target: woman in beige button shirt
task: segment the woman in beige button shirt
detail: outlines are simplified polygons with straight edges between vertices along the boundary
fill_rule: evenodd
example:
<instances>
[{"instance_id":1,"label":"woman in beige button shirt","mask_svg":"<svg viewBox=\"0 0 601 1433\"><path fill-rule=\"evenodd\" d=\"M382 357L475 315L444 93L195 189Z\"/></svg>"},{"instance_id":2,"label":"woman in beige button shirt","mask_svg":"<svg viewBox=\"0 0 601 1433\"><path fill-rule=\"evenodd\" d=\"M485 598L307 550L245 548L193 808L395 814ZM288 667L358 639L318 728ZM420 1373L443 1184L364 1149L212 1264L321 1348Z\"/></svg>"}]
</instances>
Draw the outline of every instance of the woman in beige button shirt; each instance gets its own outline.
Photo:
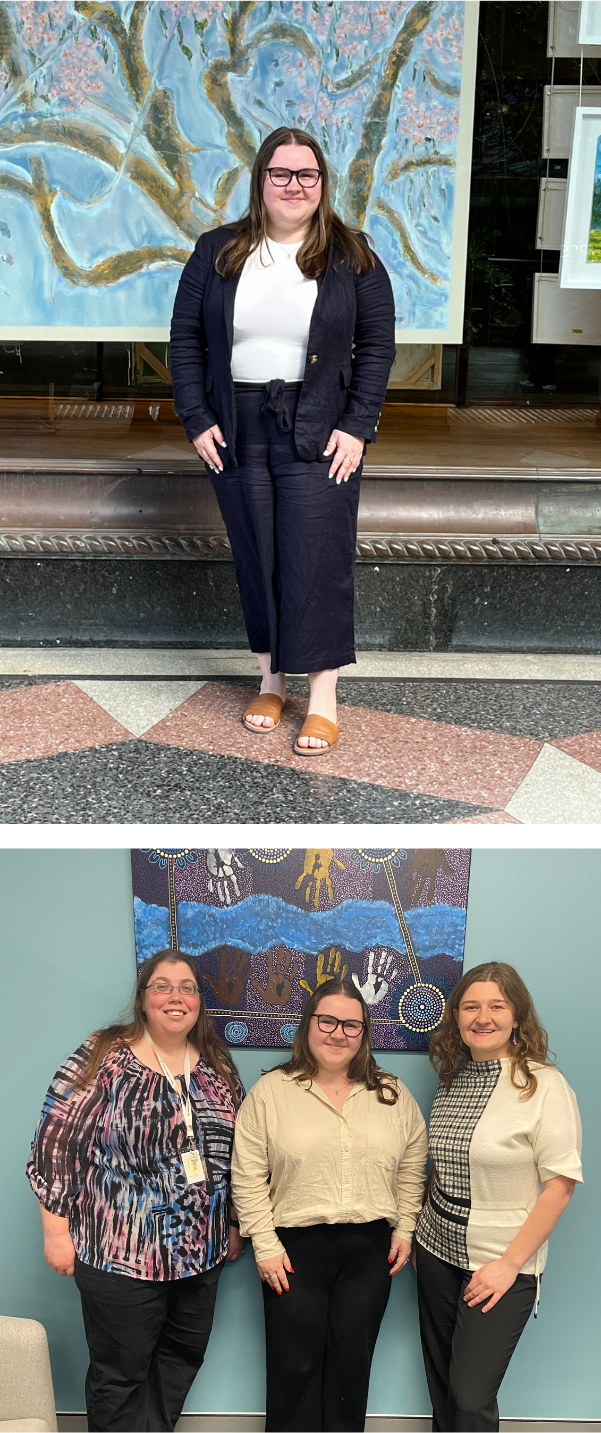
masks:
<instances>
[{"instance_id":1,"label":"woman in beige button shirt","mask_svg":"<svg viewBox=\"0 0 601 1433\"><path fill-rule=\"evenodd\" d=\"M412 1095L395 1077L379 1069L371 1052L368 1008L353 983L331 979L320 985L306 1006L297 1031L291 1061L262 1076L242 1104L237 1121L232 1168L232 1191L242 1234L251 1237L263 1285L267 1353L267 1433L364 1430L371 1360L390 1290L390 1279L408 1262L413 1231L422 1202L427 1146L424 1120Z\"/></svg>"}]
</instances>

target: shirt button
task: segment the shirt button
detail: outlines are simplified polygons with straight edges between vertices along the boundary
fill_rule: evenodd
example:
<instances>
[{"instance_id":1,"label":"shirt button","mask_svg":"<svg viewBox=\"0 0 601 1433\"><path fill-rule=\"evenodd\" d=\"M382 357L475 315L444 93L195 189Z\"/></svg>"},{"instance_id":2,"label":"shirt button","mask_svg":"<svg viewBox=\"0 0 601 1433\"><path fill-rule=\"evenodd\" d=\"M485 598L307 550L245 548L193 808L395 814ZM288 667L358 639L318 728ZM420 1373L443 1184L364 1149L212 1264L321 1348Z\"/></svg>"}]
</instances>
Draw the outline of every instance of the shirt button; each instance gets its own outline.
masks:
<instances>
[{"instance_id":1,"label":"shirt button","mask_svg":"<svg viewBox=\"0 0 601 1433\"><path fill-rule=\"evenodd\" d=\"M318 361L318 355L314 354L309 356L309 361L312 365Z\"/></svg>"}]
</instances>

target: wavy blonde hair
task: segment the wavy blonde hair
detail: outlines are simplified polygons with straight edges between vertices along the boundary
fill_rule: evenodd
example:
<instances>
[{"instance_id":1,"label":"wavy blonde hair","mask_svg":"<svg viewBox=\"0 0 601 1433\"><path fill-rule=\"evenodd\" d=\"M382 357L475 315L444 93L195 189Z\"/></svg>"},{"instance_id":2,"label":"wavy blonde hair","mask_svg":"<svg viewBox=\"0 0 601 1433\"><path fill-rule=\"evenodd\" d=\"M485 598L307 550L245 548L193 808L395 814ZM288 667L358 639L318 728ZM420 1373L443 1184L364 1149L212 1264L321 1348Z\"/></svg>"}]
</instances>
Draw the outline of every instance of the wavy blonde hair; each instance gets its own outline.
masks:
<instances>
[{"instance_id":1,"label":"wavy blonde hair","mask_svg":"<svg viewBox=\"0 0 601 1433\"><path fill-rule=\"evenodd\" d=\"M332 978L320 984L308 1001L303 1011L295 1036L291 1059L279 1068L299 1081L312 1080L317 1074L318 1066L310 1050L308 1040L311 1019L326 996L343 995L360 1003L364 1025L362 1037L357 1051L350 1063L347 1072L348 1079L364 1084L369 1091L376 1091L379 1103L391 1105L396 1103L399 1097L395 1077L378 1066L371 1050L371 1031L369 1009L357 987L352 982Z\"/></svg>"},{"instance_id":2,"label":"wavy blonde hair","mask_svg":"<svg viewBox=\"0 0 601 1433\"><path fill-rule=\"evenodd\" d=\"M553 1065L556 1056L549 1051L548 1036L538 1017L532 998L524 982L513 967L503 962L491 961L472 968L459 979L447 1001L441 1025L430 1037L429 1058L446 1090L450 1090L454 1076L471 1058L469 1047L462 1040L455 1017L461 1001L469 987L476 982L495 982L509 1004L518 1023L515 1044L511 1043L509 1053L511 1082L523 1092L520 1098L529 1099L535 1092L538 1084L533 1066Z\"/></svg>"},{"instance_id":3,"label":"wavy blonde hair","mask_svg":"<svg viewBox=\"0 0 601 1433\"><path fill-rule=\"evenodd\" d=\"M316 278L326 270L331 239L333 240L336 252L355 272L364 273L374 269L377 264L370 249L367 237L345 225L331 206L327 164L322 149L313 137L300 129L281 127L266 137L257 154L251 176L248 214L234 224L226 226L236 229L234 235L225 242L215 261L215 268L221 276L229 279L238 273L249 254L255 251L267 236L265 206L263 200L263 186L265 173L277 148L281 145L297 145L310 147L321 172L321 192L319 205L312 217L307 235L297 255L296 261L305 277Z\"/></svg>"}]
</instances>

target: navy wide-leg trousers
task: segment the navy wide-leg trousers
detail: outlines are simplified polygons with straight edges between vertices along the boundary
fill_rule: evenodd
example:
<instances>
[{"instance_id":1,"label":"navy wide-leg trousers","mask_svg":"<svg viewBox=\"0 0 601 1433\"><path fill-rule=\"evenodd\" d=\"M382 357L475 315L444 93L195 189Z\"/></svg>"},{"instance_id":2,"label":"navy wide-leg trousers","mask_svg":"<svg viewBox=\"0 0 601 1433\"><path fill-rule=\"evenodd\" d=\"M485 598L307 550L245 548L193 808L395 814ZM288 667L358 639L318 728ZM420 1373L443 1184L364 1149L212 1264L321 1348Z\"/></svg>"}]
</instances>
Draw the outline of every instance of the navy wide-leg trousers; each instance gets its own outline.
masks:
<instances>
[{"instance_id":1,"label":"navy wide-leg trousers","mask_svg":"<svg viewBox=\"0 0 601 1433\"><path fill-rule=\"evenodd\" d=\"M354 662L354 571L361 465L347 482L338 484L328 476L332 458L309 463L300 459L294 442L293 425L301 384L283 385L277 381L264 386L236 385L237 427L236 450L237 468L229 467L224 449L224 470L220 473L209 472L230 541L250 647L253 652L271 652L271 672L305 673L334 668Z\"/></svg>"}]
</instances>

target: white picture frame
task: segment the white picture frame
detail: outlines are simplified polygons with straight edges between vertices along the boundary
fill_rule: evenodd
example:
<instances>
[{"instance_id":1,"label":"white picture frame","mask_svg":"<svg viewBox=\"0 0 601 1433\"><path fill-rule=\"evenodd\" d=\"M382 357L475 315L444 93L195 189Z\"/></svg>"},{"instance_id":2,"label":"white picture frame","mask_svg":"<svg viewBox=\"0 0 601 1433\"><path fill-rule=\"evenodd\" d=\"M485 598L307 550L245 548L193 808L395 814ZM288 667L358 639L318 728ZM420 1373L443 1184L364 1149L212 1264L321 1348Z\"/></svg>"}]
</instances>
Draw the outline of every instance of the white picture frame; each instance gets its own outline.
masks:
<instances>
[{"instance_id":1,"label":"white picture frame","mask_svg":"<svg viewBox=\"0 0 601 1433\"><path fill-rule=\"evenodd\" d=\"M601 45L601 0L581 0L580 8L578 37L580 46L587 47L587 53L591 53L588 47Z\"/></svg>"},{"instance_id":2,"label":"white picture frame","mask_svg":"<svg viewBox=\"0 0 601 1433\"><path fill-rule=\"evenodd\" d=\"M570 158L574 115L576 109L581 105L591 108L601 107L601 86L586 86L581 88L577 85L548 85L544 87L543 100L543 122L542 157L555 159Z\"/></svg>"},{"instance_id":3,"label":"white picture frame","mask_svg":"<svg viewBox=\"0 0 601 1433\"><path fill-rule=\"evenodd\" d=\"M566 201L565 216L559 275L560 289L583 289L589 291L601 288L601 237L596 243L592 234L592 212L595 187L597 182L597 204L601 185L600 175L601 159L601 110L584 106L575 109ZM591 260L591 246L596 247L599 258ZM594 229L601 235L601 223Z\"/></svg>"},{"instance_id":4,"label":"white picture frame","mask_svg":"<svg viewBox=\"0 0 601 1433\"><path fill-rule=\"evenodd\" d=\"M601 344L601 293L597 292L566 290L560 288L558 274L534 274L533 310L532 315L532 342L537 344L552 343L565 345L586 346Z\"/></svg>"},{"instance_id":5,"label":"white picture frame","mask_svg":"<svg viewBox=\"0 0 601 1433\"><path fill-rule=\"evenodd\" d=\"M579 38L581 11L580 0L549 0L547 47L547 55L551 58L579 58L584 47ZM598 45L584 44L586 56L592 58L601 56L601 40Z\"/></svg>"},{"instance_id":6,"label":"white picture frame","mask_svg":"<svg viewBox=\"0 0 601 1433\"><path fill-rule=\"evenodd\" d=\"M561 250L564 226L567 183L566 179L550 177L544 177L540 179L537 221L536 246L537 250Z\"/></svg>"}]
</instances>

